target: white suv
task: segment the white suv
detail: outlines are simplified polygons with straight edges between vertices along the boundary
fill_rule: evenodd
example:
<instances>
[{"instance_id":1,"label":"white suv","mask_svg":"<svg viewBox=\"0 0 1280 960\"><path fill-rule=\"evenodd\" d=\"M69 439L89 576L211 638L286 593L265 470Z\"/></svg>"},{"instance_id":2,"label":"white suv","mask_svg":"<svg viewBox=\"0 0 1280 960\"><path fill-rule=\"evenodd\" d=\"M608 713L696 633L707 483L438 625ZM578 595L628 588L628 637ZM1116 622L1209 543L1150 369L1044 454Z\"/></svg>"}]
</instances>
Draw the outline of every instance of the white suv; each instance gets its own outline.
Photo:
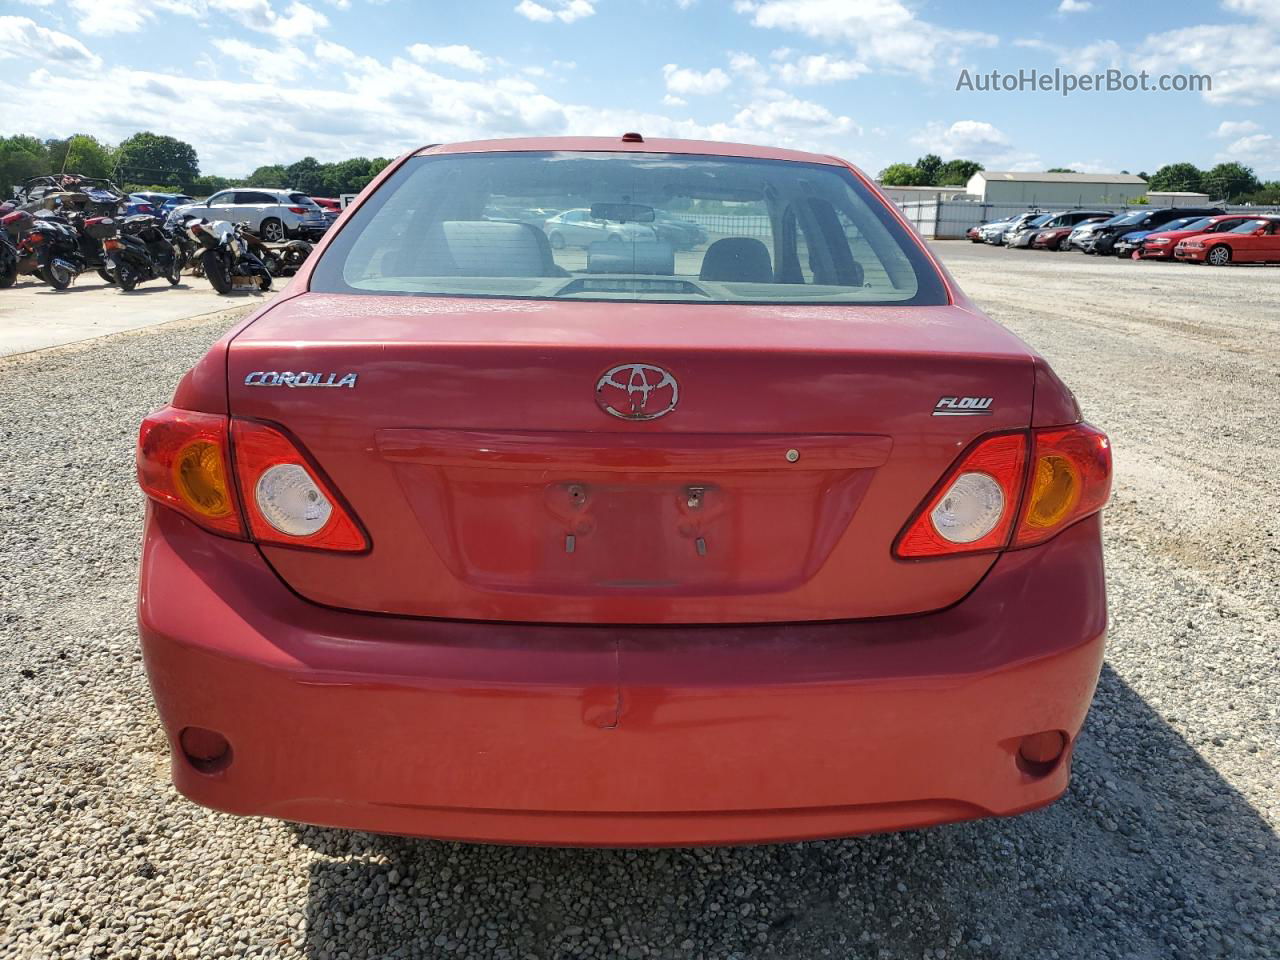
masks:
<instances>
[{"instance_id":1,"label":"white suv","mask_svg":"<svg viewBox=\"0 0 1280 960\"><path fill-rule=\"evenodd\" d=\"M223 220L235 223L247 222L250 228L264 240L273 242L293 237L317 240L329 224L321 207L305 194L287 190L237 187L218 192L206 200L174 208L168 219L175 220L190 214L213 220Z\"/></svg>"}]
</instances>

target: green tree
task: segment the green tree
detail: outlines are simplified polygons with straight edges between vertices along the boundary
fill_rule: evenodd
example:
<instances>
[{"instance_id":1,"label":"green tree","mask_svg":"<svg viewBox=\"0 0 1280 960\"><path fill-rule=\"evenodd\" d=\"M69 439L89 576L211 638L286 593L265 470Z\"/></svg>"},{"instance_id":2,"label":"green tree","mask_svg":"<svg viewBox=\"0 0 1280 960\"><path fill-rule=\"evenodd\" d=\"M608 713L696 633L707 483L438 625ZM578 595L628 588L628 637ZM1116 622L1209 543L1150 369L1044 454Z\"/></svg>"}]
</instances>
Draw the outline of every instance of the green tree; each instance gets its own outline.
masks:
<instances>
[{"instance_id":1,"label":"green tree","mask_svg":"<svg viewBox=\"0 0 1280 960\"><path fill-rule=\"evenodd\" d=\"M252 186L274 188L283 188L288 185L284 166L279 164L272 164L257 167L243 182L245 186Z\"/></svg>"},{"instance_id":2,"label":"green tree","mask_svg":"<svg viewBox=\"0 0 1280 960\"><path fill-rule=\"evenodd\" d=\"M936 181L937 185L965 185L974 174L984 169L983 165L975 161L963 159L953 159L944 163L938 171Z\"/></svg>"},{"instance_id":3,"label":"green tree","mask_svg":"<svg viewBox=\"0 0 1280 960\"><path fill-rule=\"evenodd\" d=\"M915 165L904 163L894 163L881 171L878 178L881 184L888 186L910 186L927 185L924 181L924 175Z\"/></svg>"},{"instance_id":4,"label":"green tree","mask_svg":"<svg viewBox=\"0 0 1280 960\"><path fill-rule=\"evenodd\" d=\"M76 134L63 140L50 139L45 142L51 171L73 173L94 178L108 178L112 176L114 168L113 152L111 147L86 134Z\"/></svg>"},{"instance_id":5,"label":"green tree","mask_svg":"<svg viewBox=\"0 0 1280 960\"><path fill-rule=\"evenodd\" d=\"M215 175L202 175L195 178L188 186L188 191L197 197L207 197L214 193L232 186L240 185L241 181Z\"/></svg>"},{"instance_id":6,"label":"green tree","mask_svg":"<svg viewBox=\"0 0 1280 960\"><path fill-rule=\"evenodd\" d=\"M324 179L325 167L314 158L309 156L286 167L284 171L287 182L284 186L290 188L294 188L308 195L320 195L325 187Z\"/></svg>"},{"instance_id":7,"label":"green tree","mask_svg":"<svg viewBox=\"0 0 1280 960\"><path fill-rule=\"evenodd\" d=\"M175 138L144 131L133 135L122 142L117 149L117 176L123 180L154 183L161 182L174 184L187 191L199 175L198 156L194 146Z\"/></svg>"},{"instance_id":8,"label":"green tree","mask_svg":"<svg viewBox=\"0 0 1280 960\"><path fill-rule=\"evenodd\" d=\"M358 193L382 168L375 166L375 162L363 156L325 165L323 176L324 195L336 197L344 193Z\"/></svg>"},{"instance_id":9,"label":"green tree","mask_svg":"<svg viewBox=\"0 0 1280 960\"><path fill-rule=\"evenodd\" d=\"M1044 171L1048 173L1072 173L1077 172L1070 168L1064 167L1054 167Z\"/></svg>"},{"instance_id":10,"label":"green tree","mask_svg":"<svg viewBox=\"0 0 1280 960\"><path fill-rule=\"evenodd\" d=\"M15 135L10 137L0 137L0 197L10 197L12 188L33 177L44 175L51 172L47 153L43 144L38 139L28 136Z\"/></svg>"},{"instance_id":11,"label":"green tree","mask_svg":"<svg viewBox=\"0 0 1280 960\"><path fill-rule=\"evenodd\" d=\"M915 162L915 166L923 178L922 185L936 185L940 183L938 175L943 165L943 161L938 155L930 153L920 158Z\"/></svg>"},{"instance_id":12,"label":"green tree","mask_svg":"<svg viewBox=\"0 0 1280 960\"><path fill-rule=\"evenodd\" d=\"M1260 184L1253 170L1237 162L1223 162L1205 172L1201 181L1201 189L1216 198L1221 198L1233 201L1259 190Z\"/></svg>"},{"instance_id":13,"label":"green tree","mask_svg":"<svg viewBox=\"0 0 1280 960\"><path fill-rule=\"evenodd\" d=\"M1170 191L1179 192L1200 192L1203 175L1201 170L1189 161L1163 165L1148 180L1148 190L1163 192Z\"/></svg>"}]
</instances>

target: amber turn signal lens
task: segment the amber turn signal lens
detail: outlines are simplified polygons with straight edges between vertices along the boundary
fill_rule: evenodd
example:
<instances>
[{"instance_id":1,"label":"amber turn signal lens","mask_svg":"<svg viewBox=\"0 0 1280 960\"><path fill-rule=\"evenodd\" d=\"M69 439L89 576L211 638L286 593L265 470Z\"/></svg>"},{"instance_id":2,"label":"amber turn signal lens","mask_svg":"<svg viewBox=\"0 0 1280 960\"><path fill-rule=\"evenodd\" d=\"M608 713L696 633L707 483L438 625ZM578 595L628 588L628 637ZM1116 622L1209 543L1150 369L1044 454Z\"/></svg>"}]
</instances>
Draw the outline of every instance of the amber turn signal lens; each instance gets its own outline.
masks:
<instances>
[{"instance_id":1,"label":"amber turn signal lens","mask_svg":"<svg viewBox=\"0 0 1280 960\"><path fill-rule=\"evenodd\" d=\"M231 513L231 501L220 446L208 440L198 439L187 444L179 450L173 461L173 479L176 490L193 510L207 517L222 517Z\"/></svg>"},{"instance_id":2,"label":"amber turn signal lens","mask_svg":"<svg viewBox=\"0 0 1280 960\"><path fill-rule=\"evenodd\" d=\"M1024 522L1033 527L1046 528L1056 526L1069 514L1079 500L1080 486L1079 470L1064 456L1052 454L1039 457L1035 464L1027 513Z\"/></svg>"}]
</instances>

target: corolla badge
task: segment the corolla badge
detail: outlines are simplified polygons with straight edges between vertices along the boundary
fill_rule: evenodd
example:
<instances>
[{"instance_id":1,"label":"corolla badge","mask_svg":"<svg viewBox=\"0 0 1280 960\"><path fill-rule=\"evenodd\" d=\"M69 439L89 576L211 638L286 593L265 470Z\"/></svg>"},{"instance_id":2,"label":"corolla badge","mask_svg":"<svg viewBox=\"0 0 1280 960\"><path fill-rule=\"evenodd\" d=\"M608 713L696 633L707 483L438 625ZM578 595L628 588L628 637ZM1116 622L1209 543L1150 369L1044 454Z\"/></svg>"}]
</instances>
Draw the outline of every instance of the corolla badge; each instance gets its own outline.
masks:
<instances>
[{"instance_id":1,"label":"corolla badge","mask_svg":"<svg viewBox=\"0 0 1280 960\"><path fill-rule=\"evenodd\" d=\"M248 374L244 381L245 386L303 388L307 387L350 388L354 389L357 381L357 373L340 374L333 372L328 373L263 371L256 371Z\"/></svg>"},{"instance_id":2,"label":"corolla badge","mask_svg":"<svg viewBox=\"0 0 1280 960\"><path fill-rule=\"evenodd\" d=\"M645 421L660 418L675 409L679 398L679 386L674 376L664 368L649 364L631 363L616 366L605 372L596 383L596 402L605 413L624 420Z\"/></svg>"}]
</instances>

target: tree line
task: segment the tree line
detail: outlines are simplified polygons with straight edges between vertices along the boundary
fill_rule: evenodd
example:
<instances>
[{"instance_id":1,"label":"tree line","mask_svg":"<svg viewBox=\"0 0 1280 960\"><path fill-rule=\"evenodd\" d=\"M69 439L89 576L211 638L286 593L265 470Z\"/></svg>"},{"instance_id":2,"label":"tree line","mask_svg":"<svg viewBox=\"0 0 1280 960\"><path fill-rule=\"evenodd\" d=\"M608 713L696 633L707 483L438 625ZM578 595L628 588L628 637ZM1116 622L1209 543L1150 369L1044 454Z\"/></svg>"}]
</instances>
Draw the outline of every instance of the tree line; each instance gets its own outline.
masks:
<instances>
[{"instance_id":1,"label":"tree line","mask_svg":"<svg viewBox=\"0 0 1280 960\"><path fill-rule=\"evenodd\" d=\"M201 173L197 151L189 142L143 130L113 145L86 134L42 140L28 135L0 136L0 194L7 196L12 187L34 177L66 172L94 178L110 179L126 191L151 190L205 196L234 185L296 189L310 196L331 196L358 192L391 161L387 158L357 157L331 163L322 163L309 156L293 163L260 166L245 177L237 178Z\"/></svg>"},{"instance_id":2,"label":"tree line","mask_svg":"<svg viewBox=\"0 0 1280 960\"><path fill-rule=\"evenodd\" d=\"M1153 175L1142 171L1137 175L1148 182L1148 190L1206 193L1214 200L1223 200L1238 204L1280 204L1280 181L1260 182L1252 168L1236 162L1223 162L1207 170L1202 170L1192 163L1180 162L1162 166ZM970 160L956 159L945 162L936 154L928 154L911 163L893 163L881 171L878 178L882 184L892 186L940 186L963 185L976 173L984 169L982 164ZM1077 172L1064 167L1053 167L1044 172L1057 173Z\"/></svg>"}]
</instances>

